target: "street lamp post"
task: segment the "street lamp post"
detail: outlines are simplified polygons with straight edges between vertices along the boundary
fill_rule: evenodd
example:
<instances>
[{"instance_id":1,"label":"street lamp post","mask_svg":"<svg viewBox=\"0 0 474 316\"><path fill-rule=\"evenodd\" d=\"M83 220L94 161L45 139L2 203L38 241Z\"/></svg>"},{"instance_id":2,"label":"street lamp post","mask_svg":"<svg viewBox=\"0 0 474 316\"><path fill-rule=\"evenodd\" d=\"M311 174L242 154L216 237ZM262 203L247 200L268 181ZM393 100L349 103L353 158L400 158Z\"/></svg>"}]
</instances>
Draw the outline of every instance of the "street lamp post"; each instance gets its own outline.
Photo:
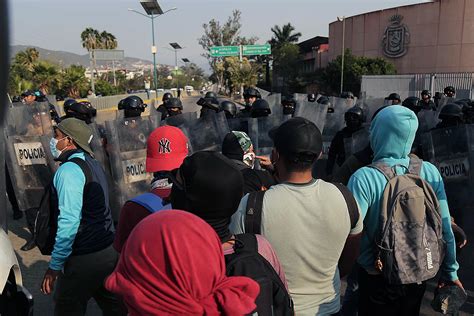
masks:
<instances>
[{"instance_id":1,"label":"street lamp post","mask_svg":"<svg viewBox=\"0 0 474 316\"><path fill-rule=\"evenodd\" d=\"M345 16L341 16L343 17L337 17L338 21L342 22L342 49L341 72L341 76L340 89L340 93L342 96L344 85L343 81L344 79L344 71L345 51Z\"/></svg>"},{"instance_id":2,"label":"street lamp post","mask_svg":"<svg viewBox=\"0 0 474 316\"><path fill-rule=\"evenodd\" d=\"M151 20L152 34L152 46L153 64L153 68L154 88L156 94L157 88L157 76L156 61L156 57L157 49L155 45L154 24L154 19L166 13L178 9L175 7L165 11L163 11L156 0L142 0L140 2L142 6L146 13L146 15L136 10L128 8L129 12L130 11L141 15Z\"/></svg>"},{"instance_id":3,"label":"street lamp post","mask_svg":"<svg viewBox=\"0 0 474 316\"><path fill-rule=\"evenodd\" d=\"M181 60L185 63L186 71L189 71L188 66L190 62L191 61L187 58L182 58ZM185 73L186 79L186 85L190 85L188 83L188 73Z\"/></svg>"},{"instance_id":4,"label":"street lamp post","mask_svg":"<svg viewBox=\"0 0 474 316\"><path fill-rule=\"evenodd\" d=\"M170 46L173 48L175 55L175 75L177 82L176 81L177 87L177 92L178 98L180 95L179 86L178 67L178 50L183 48L177 43L175 42L171 43L170 42Z\"/></svg>"}]
</instances>

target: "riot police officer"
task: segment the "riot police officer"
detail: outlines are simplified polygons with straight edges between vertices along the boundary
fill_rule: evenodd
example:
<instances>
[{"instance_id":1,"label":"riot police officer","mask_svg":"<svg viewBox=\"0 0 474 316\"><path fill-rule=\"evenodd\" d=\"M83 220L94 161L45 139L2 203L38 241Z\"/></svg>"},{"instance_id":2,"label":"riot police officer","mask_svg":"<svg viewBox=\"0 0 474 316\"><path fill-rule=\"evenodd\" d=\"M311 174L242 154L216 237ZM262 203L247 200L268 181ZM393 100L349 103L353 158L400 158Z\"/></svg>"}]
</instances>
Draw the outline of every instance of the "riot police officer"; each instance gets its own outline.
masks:
<instances>
[{"instance_id":1,"label":"riot police officer","mask_svg":"<svg viewBox=\"0 0 474 316\"><path fill-rule=\"evenodd\" d=\"M218 98L216 93L211 91L208 91L205 95L204 99L205 97L205 99L209 99L213 98L216 99Z\"/></svg>"},{"instance_id":2,"label":"riot police officer","mask_svg":"<svg viewBox=\"0 0 474 316\"><path fill-rule=\"evenodd\" d=\"M444 92L445 96L449 98L454 98L456 93L456 91L454 87L452 86L447 86L446 88L445 86Z\"/></svg>"},{"instance_id":3,"label":"riot police officer","mask_svg":"<svg viewBox=\"0 0 474 316\"><path fill-rule=\"evenodd\" d=\"M421 93L421 100L419 101L421 109L424 110L431 110L436 111L436 107L435 103L431 100L431 92L427 90L423 90Z\"/></svg>"},{"instance_id":4,"label":"riot police officer","mask_svg":"<svg viewBox=\"0 0 474 316\"><path fill-rule=\"evenodd\" d=\"M318 103L322 105L327 105L328 107L327 113L334 113L334 109L328 97L326 96L322 96L317 100L317 104Z\"/></svg>"},{"instance_id":5,"label":"riot police officer","mask_svg":"<svg viewBox=\"0 0 474 316\"><path fill-rule=\"evenodd\" d=\"M231 101L227 100L225 100L221 102L220 106L220 110L225 112L226 118L229 119L235 118L237 114L237 107L235 103Z\"/></svg>"},{"instance_id":6,"label":"riot police officer","mask_svg":"<svg viewBox=\"0 0 474 316\"><path fill-rule=\"evenodd\" d=\"M68 99L64 101L63 105L63 109L66 114L72 104L76 103L77 102L76 100L71 98L72 99Z\"/></svg>"},{"instance_id":7,"label":"riot police officer","mask_svg":"<svg viewBox=\"0 0 474 316\"><path fill-rule=\"evenodd\" d=\"M341 131L337 132L333 139L329 148L328 156L328 160L326 166L326 173L328 176L332 174L335 162L339 167L343 164L346 158L345 156L344 138L350 138L354 132L362 129L362 125L365 121L365 116L364 112L362 108L356 105L348 110L344 115L346 126Z\"/></svg>"},{"instance_id":8,"label":"riot police officer","mask_svg":"<svg viewBox=\"0 0 474 316\"><path fill-rule=\"evenodd\" d=\"M465 103L465 104L462 108L463 113L464 121L466 124L474 124L474 102L472 101Z\"/></svg>"},{"instance_id":9,"label":"riot police officer","mask_svg":"<svg viewBox=\"0 0 474 316\"><path fill-rule=\"evenodd\" d=\"M316 102L317 95L313 93L307 95L308 102L314 103L315 102Z\"/></svg>"},{"instance_id":10,"label":"riot police officer","mask_svg":"<svg viewBox=\"0 0 474 316\"><path fill-rule=\"evenodd\" d=\"M399 94L395 93L392 93L387 97L384 99L390 103L386 105L397 105L401 103L401 99Z\"/></svg>"},{"instance_id":11,"label":"riot police officer","mask_svg":"<svg viewBox=\"0 0 474 316\"><path fill-rule=\"evenodd\" d=\"M454 127L463 124L463 113L462 108L459 104L451 103L446 105L445 105L440 112L439 117L440 120L441 118L441 122L436 125L435 129L451 127Z\"/></svg>"},{"instance_id":12,"label":"riot police officer","mask_svg":"<svg viewBox=\"0 0 474 316\"><path fill-rule=\"evenodd\" d=\"M140 97L136 96L129 96L126 98L121 100L118 105L118 110L124 110L124 117L127 118L140 117L143 112L144 112L147 105L146 105Z\"/></svg>"},{"instance_id":13,"label":"riot police officer","mask_svg":"<svg viewBox=\"0 0 474 316\"><path fill-rule=\"evenodd\" d=\"M45 95L40 91L26 90L21 95L21 100L24 104L31 105L35 102L47 102L49 106L49 110L51 118L55 123L59 123L60 122L60 118L53 104L51 104Z\"/></svg>"},{"instance_id":14,"label":"riot police officer","mask_svg":"<svg viewBox=\"0 0 474 316\"><path fill-rule=\"evenodd\" d=\"M422 108L420 103L420 99L417 97L412 96L407 98L403 101L402 106L403 106L413 111L417 116L419 112L420 112Z\"/></svg>"},{"instance_id":15,"label":"riot police officer","mask_svg":"<svg viewBox=\"0 0 474 316\"><path fill-rule=\"evenodd\" d=\"M254 118L266 117L270 115L271 113L270 105L269 104L266 100L262 99L258 99L252 104L251 111L251 117Z\"/></svg>"},{"instance_id":16,"label":"riot police officer","mask_svg":"<svg viewBox=\"0 0 474 316\"><path fill-rule=\"evenodd\" d=\"M81 101L83 102L73 102L72 104L68 104L68 105L65 110L66 114L65 116L61 118L61 120L72 117L75 118L79 119L83 121L87 124L91 124L92 122L92 118L96 116L97 112L95 108L92 107L91 103L86 101Z\"/></svg>"},{"instance_id":17,"label":"riot police officer","mask_svg":"<svg viewBox=\"0 0 474 316\"><path fill-rule=\"evenodd\" d=\"M245 108L240 111L239 116L239 117L246 118L251 117L252 108L253 104L258 100L261 99L261 95L259 91L256 89L251 87L246 89L243 94L245 102Z\"/></svg>"},{"instance_id":18,"label":"riot police officer","mask_svg":"<svg viewBox=\"0 0 474 316\"><path fill-rule=\"evenodd\" d=\"M157 107L159 108L155 109L162 114L161 119L164 120L168 115L168 111L166 105L171 98L173 97L171 93L167 92L163 94L162 101L163 103Z\"/></svg>"},{"instance_id":19,"label":"riot police officer","mask_svg":"<svg viewBox=\"0 0 474 316\"><path fill-rule=\"evenodd\" d=\"M293 116L295 112L296 108L296 102L293 97L294 96L282 96L281 103L281 104L283 108L283 114L285 115L289 115Z\"/></svg>"},{"instance_id":20,"label":"riot police officer","mask_svg":"<svg viewBox=\"0 0 474 316\"><path fill-rule=\"evenodd\" d=\"M167 115L171 117L174 116L182 114L183 108L183 106L181 100L177 98L170 98L166 103Z\"/></svg>"},{"instance_id":21,"label":"riot police officer","mask_svg":"<svg viewBox=\"0 0 474 316\"><path fill-rule=\"evenodd\" d=\"M209 97L200 98L197 102L197 105L201 106L200 115L202 117L210 113L215 113L219 112L220 108L219 102L217 98L216 97L212 97L213 92L209 92L205 94L211 96Z\"/></svg>"}]
</instances>

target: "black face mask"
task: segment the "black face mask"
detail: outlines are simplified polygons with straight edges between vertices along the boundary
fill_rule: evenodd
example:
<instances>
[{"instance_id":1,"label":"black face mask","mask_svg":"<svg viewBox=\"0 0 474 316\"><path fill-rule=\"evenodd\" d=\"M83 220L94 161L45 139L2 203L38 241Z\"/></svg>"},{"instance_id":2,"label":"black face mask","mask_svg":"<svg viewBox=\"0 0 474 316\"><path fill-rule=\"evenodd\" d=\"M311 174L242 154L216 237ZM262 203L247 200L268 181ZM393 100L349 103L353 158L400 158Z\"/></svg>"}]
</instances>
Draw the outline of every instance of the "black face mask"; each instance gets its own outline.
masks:
<instances>
[{"instance_id":1,"label":"black face mask","mask_svg":"<svg viewBox=\"0 0 474 316\"><path fill-rule=\"evenodd\" d=\"M361 121L357 120L350 120L346 121L346 123L347 127L351 130L356 130L361 127L362 124Z\"/></svg>"},{"instance_id":2,"label":"black face mask","mask_svg":"<svg viewBox=\"0 0 474 316\"><path fill-rule=\"evenodd\" d=\"M168 115L172 117L172 116L176 116L182 114L182 111L180 110L178 111L168 111Z\"/></svg>"},{"instance_id":3,"label":"black face mask","mask_svg":"<svg viewBox=\"0 0 474 316\"><path fill-rule=\"evenodd\" d=\"M292 107L285 106L284 105L283 110L284 115L293 115L295 111L295 108L291 106Z\"/></svg>"}]
</instances>

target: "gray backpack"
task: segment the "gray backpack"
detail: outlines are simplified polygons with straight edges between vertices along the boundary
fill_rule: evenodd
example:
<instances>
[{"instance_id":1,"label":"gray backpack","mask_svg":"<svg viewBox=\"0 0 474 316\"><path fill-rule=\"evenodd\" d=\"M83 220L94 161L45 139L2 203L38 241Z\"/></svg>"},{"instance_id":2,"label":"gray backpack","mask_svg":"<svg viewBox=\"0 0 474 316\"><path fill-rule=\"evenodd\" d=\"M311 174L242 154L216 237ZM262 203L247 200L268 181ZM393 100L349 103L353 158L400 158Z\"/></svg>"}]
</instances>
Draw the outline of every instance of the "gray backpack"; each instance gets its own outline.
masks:
<instances>
[{"instance_id":1,"label":"gray backpack","mask_svg":"<svg viewBox=\"0 0 474 316\"><path fill-rule=\"evenodd\" d=\"M389 284L404 284L419 283L435 277L443 261L445 250L445 244L442 234L442 221L438 199L430 184L420 177L420 173L423 161L416 157L411 157L407 174L397 175L394 167L407 167L399 166L390 167L383 163L375 163L369 166L383 173L388 182L384 190L381 202L380 225L379 238L376 242L376 258L375 267L384 277Z\"/></svg>"}]
</instances>

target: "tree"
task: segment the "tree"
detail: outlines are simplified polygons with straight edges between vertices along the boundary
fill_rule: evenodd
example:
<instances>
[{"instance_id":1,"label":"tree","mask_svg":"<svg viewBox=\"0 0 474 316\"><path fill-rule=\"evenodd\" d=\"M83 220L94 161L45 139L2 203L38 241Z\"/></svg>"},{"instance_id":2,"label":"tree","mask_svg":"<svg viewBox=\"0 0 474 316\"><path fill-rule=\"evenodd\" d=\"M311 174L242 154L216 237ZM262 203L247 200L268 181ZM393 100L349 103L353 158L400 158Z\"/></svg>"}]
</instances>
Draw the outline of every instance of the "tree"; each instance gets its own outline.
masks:
<instances>
[{"instance_id":1,"label":"tree","mask_svg":"<svg viewBox=\"0 0 474 316\"><path fill-rule=\"evenodd\" d=\"M83 47L87 49L89 52L95 49L103 48L102 47L101 37L99 31L90 27L87 27L81 34L81 43Z\"/></svg>"},{"instance_id":2,"label":"tree","mask_svg":"<svg viewBox=\"0 0 474 316\"><path fill-rule=\"evenodd\" d=\"M359 95L360 94L362 75L391 75L396 74L396 68L393 64L382 58L372 58L360 56L354 56L349 48L344 53L344 90L353 92L354 94ZM342 56L338 56L337 58L329 63L325 69L316 74L317 80L325 91L339 94L340 87Z\"/></svg>"},{"instance_id":3,"label":"tree","mask_svg":"<svg viewBox=\"0 0 474 316\"><path fill-rule=\"evenodd\" d=\"M214 58L210 56L210 48L214 46L232 46L253 44L257 41L256 37L247 38L240 35L242 25L241 22L241 12L238 10L234 10L231 15L223 25L214 19L210 20L209 23L203 24L204 34L199 40L199 43L205 51L202 55L209 60L209 63L214 73L212 77L214 78L220 86L224 86L225 79L223 72L216 69L217 63L222 62L222 59Z\"/></svg>"},{"instance_id":4,"label":"tree","mask_svg":"<svg viewBox=\"0 0 474 316\"><path fill-rule=\"evenodd\" d=\"M118 45L118 43L116 37L112 34L105 31L104 31L100 33L100 39L101 45L100 45L102 49L116 49Z\"/></svg>"},{"instance_id":5,"label":"tree","mask_svg":"<svg viewBox=\"0 0 474 316\"><path fill-rule=\"evenodd\" d=\"M33 67L33 81L38 89L42 90L45 94L49 94L50 92L55 91L59 89L60 81L60 74L59 67L48 62L44 61L38 61Z\"/></svg>"},{"instance_id":6,"label":"tree","mask_svg":"<svg viewBox=\"0 0 474 316\"><path fill-rule=\"evenodd\" d=\"M63 79L61 83L61 95L66 96L73 98L79 98L87 93L87 91L89 88L89 84L87 78L85 77L85 73L86 69L82 66L72 65L64 70L63 75Z\"/></svg>"},{"instance_id":7,"label":"tree","mask_svg":"<svg viewBox=\"0 0 474 316\"><path fill-rule=\"evenodd\" d=\"M280 28L277 24L270 30L273 32L273 36L271 40L269 42L272 46L272 48L278 48L286 44L291 43L297 43L299 39L302 35L300 32L294 33L295 29L291 24L292 23L287 23Z\"/></svg>"},{"instance_id":8,"label":"tree","mask_svg":"<svg viewBox=\"0 0 474 316\"><path fill-rule=\"evenodd\" d=\"M254 86L257 84L258 78L259 65L252 63L246 58L243 59L242 63L240 63L238 58L234 57L226 57L225 60L225 67L228 73L229 85L231 92L238 90L242 86Z\"/></svg>"},{"instance_id":9,"label":"tree","mask_svg":"<svg viewBox=\"0 0 474 316\"><path fill-rule=\"evenodd\" d=\"M34 66L37 62L39 58L39 52L34 48L28 48L24 51L19 51L15 57L15 62L26 70L26 71L33 72L34 68Z\"/></svg>"}]
</instances>

